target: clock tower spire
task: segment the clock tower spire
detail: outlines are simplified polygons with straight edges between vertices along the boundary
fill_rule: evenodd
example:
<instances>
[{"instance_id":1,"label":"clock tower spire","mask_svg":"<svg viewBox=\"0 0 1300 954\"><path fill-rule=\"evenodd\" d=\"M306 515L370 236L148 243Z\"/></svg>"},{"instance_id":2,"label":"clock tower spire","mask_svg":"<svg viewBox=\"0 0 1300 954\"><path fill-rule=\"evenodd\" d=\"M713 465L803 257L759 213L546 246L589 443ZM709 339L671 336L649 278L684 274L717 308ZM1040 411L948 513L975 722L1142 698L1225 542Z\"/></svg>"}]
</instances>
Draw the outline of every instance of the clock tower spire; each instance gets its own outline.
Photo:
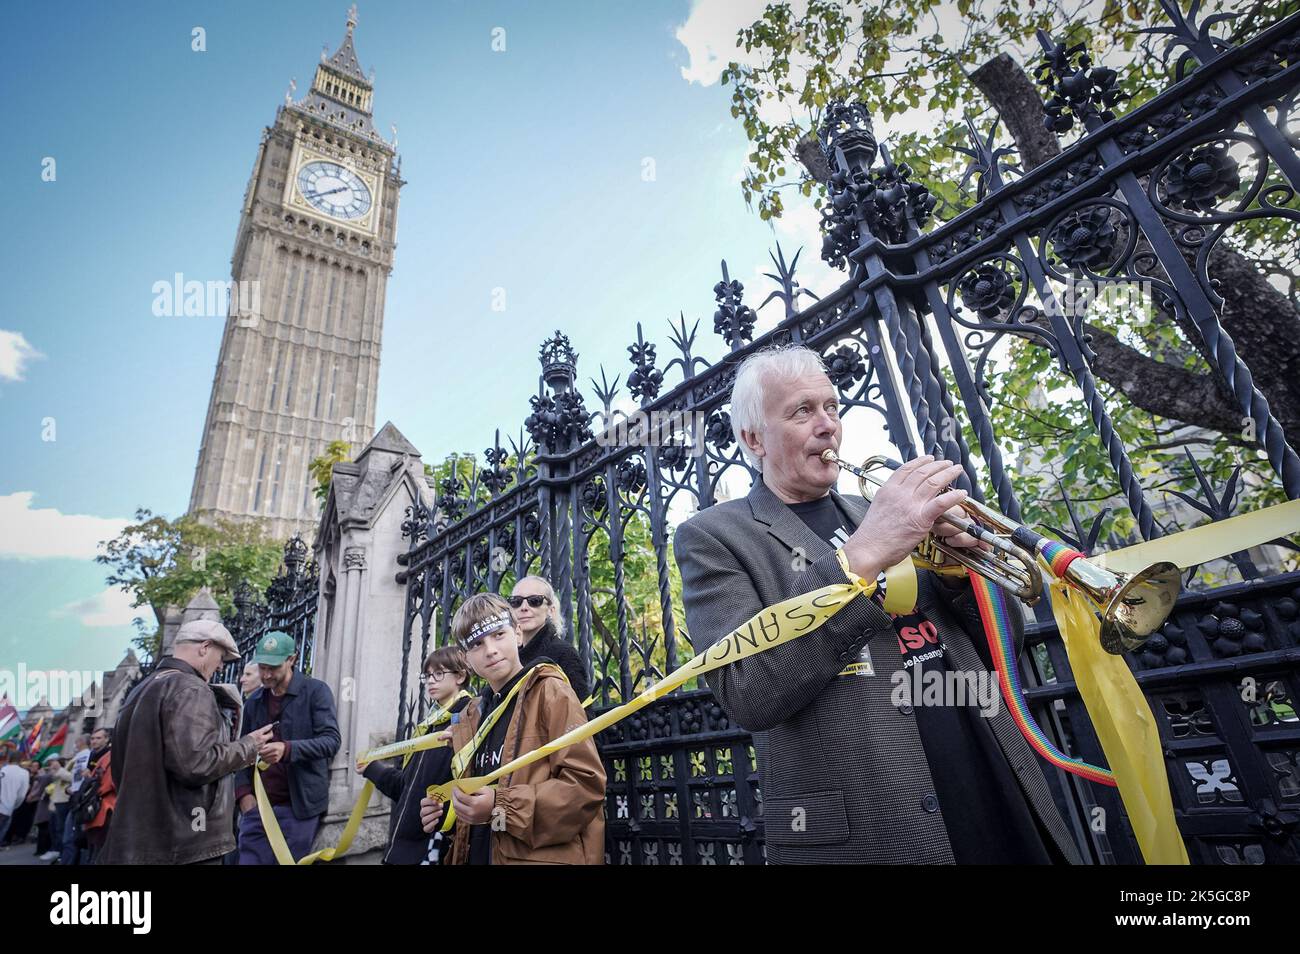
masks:
<instances>
[{"instance_id":1,"label":"clock tower spire","mask_svg":"<svg viewBox=\"0 0 1300 954\"><path fill-rule=\"evenodd\" d=\"M190 503L191 513L264 519L273 535L284 538L298 531L310 539L319 510L307 464L333 441L346 441L355 455L373 436L386 283L392 269L400 177L395 145L386 142L373 126L373 75L363 72L354 44L356 6L349 9L345 36L333 54L323 51L309 90L295 102L292 85L272 125L265 130L245 196L232 259L232 288L237 287L223 334Z\"/></svg>"}]
</instances>

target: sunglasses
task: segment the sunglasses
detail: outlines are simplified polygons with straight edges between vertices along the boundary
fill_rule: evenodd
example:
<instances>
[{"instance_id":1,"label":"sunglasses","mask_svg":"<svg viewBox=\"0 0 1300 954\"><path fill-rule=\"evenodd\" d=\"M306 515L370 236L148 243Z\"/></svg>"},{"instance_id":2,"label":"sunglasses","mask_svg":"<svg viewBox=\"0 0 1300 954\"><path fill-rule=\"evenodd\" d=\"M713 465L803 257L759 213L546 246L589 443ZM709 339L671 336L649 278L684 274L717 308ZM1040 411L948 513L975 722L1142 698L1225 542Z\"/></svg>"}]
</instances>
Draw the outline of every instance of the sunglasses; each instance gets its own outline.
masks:
<instances>
[{"instance_id":1,"label":"sunglasses","mask_svg":"<svg viewBox=\"0 0 1300 954\"><path fill-rule=\"evenodd\" d=\"M509 596L508 601L509 605L515 609L519 609L526 599L529 606L535 609L550 603L549 597L543 595L525 596Z\"/></svg>"}]
</instances>

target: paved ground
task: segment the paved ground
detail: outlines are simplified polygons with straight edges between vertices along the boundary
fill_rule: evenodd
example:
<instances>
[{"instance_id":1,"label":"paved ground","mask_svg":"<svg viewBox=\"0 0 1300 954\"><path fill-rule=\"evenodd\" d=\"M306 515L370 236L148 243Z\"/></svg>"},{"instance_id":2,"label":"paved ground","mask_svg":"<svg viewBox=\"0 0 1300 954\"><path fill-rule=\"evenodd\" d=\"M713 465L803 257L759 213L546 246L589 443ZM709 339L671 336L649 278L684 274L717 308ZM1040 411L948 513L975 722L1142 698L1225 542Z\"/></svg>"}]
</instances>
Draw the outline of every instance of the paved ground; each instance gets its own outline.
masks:
<instances>
[{"instance_id":1,"label":"paved ground","mask_svg":"<svg viewBox=\"0 0 1300 954\"><path fill-rule=\"evenodd\" d=\"M28 865L43 864L34 853L36 845L34 840L30 840L21 845L0 849L0 866Z\"/></svg>"}]
</instances>

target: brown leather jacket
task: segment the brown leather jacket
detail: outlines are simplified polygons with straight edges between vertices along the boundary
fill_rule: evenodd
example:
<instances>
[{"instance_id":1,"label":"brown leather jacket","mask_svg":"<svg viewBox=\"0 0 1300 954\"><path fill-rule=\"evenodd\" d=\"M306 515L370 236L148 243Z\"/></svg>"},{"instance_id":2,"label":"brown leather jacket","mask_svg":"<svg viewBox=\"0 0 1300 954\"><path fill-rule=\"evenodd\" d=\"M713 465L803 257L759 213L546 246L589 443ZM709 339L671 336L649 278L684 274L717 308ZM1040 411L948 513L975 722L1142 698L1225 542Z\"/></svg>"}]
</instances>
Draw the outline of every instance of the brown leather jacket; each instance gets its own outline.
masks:
<instances>
[{"instance_id":1,"label":"brown leather jacket","mask_svg":"<svg viewBox=\"0 0 1300 954\"><path fill-rule=\"evenodd\" d=\"M604 864L604 807L606 775L593 739L560 750L499 780L495 805L503 811L504 831L493 831L491 838L491 864ZM538 665L526 674L506 731L503 764L554 739L588 721L579 701L559 669L552 665ZM468 705L451 731L454 750L459 751L472 737L480 723L482 702L477 700ZM468 864L470 826L459 822L455 829L449 864Z\"/></svg>"},{"instance_id":2,"label":"brown leather jacket","mask_svg":"<svg viewBox=\"0 0 1300 954\"><path fill-rule=\"evenodd\" d=\"M118 793L107 840L96 864L187 864L220 856L234 849L232 773L255 760L257 747L252 738L232 739L238 713L223 717L221 709L229 700L180 659L168 657L130 693L117 720L110 769Z\"/></svg>"}]
</instances>

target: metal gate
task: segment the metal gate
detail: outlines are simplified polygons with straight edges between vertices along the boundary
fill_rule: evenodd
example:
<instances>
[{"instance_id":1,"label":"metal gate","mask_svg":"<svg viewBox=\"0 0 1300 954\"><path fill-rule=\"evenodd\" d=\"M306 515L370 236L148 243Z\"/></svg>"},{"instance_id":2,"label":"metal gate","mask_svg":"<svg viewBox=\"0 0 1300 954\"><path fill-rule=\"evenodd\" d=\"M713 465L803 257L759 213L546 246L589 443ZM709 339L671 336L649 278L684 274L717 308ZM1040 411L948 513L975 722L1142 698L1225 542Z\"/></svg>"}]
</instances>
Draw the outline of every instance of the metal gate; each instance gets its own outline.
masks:
<instances>
[{"instance_id":1,"label":"metal gate","mask_svg":"<svg viewBox=\"0 0 1300 954\"><path fill-rule=\"evenodd\" d=\"M1300 462L1220 320L1221 302L1208 270L1209 253L1232 224L1268 215L1296 227L1300 158L1293 106L1300 86L1300 18L1292 17L1237 47L1224 46L1170 3L1172 39L1185 47L1195 68L1159 95L1116 119L1108 115L1114 78L1042 36L1053 92L1048 115L1080 122L1087 131L1058 157L1017 178L1008 172L992 135L971 128L970 149L982 199L953 220L933 225L930 191L879 149L866 110L854 104L832 106L819 138L832 171L823 257L852 275L840 288L805 308L792 264L778 254L775 297L786 316L770 333L754 338L756 314L725 265L713 290L714 324L730 351L714 364L696 354L698 323L673 326L669 361L636 329L625 386L642 411L630 416L613 410L622 390L601 371L594 412L577 388L577 353L559 331L541 347L542 384L518 438L503 448L499 433L469 477L452 474L439 486L434 508L413 508L402 530L410 542L397 577L407 588L402 699L415 698L413 675L431 644L446 644L451 613L464 597L533 571L550 578L604 709L626 700L689 658L671 552L671 514L715 503L723 474L746 466L732 436L727 407L734 370L748 354L774 343L799 341L824 355L848 422L876 414L902 457L932 452L963 464L965 489L1019 521L1022 508L989 411L988 359L1007 335L1033 338L1074 385L1142 539L1159 537L1168 497L1150 490L1116 428L1081 316L1062 305L1072 288L1141 285L1170 320L1200 336L1195 344L1231 395L1287 498L1300 497ZM1300 725L1295 712L1300 666L1300 577L1236 553L1231 580L1185 593L1164 631L1130 661L1158 719L1179 823L1194 862L1233 864L1300 861ZM608 856L611 864L756 863L763 859L761 797L751 741L702 688L679 692L598 737L608 773ZM1024 663L1032 711L1066 751L1089 761L1103 760L1050 616L1029 627ZM1086 856L1100 863L1141 861L1116 793L1052 771L1048 778ZM1180 499L1210 521L1231 516L1239 488L1236 474L1225 488L1200 478ZM1096 545L1100 518L1088 526L1071 504L1072 531L1057 534L1088 553ZM419 716L403 701L397 713L399 735Z\"/></svg>"}]
</instances>

